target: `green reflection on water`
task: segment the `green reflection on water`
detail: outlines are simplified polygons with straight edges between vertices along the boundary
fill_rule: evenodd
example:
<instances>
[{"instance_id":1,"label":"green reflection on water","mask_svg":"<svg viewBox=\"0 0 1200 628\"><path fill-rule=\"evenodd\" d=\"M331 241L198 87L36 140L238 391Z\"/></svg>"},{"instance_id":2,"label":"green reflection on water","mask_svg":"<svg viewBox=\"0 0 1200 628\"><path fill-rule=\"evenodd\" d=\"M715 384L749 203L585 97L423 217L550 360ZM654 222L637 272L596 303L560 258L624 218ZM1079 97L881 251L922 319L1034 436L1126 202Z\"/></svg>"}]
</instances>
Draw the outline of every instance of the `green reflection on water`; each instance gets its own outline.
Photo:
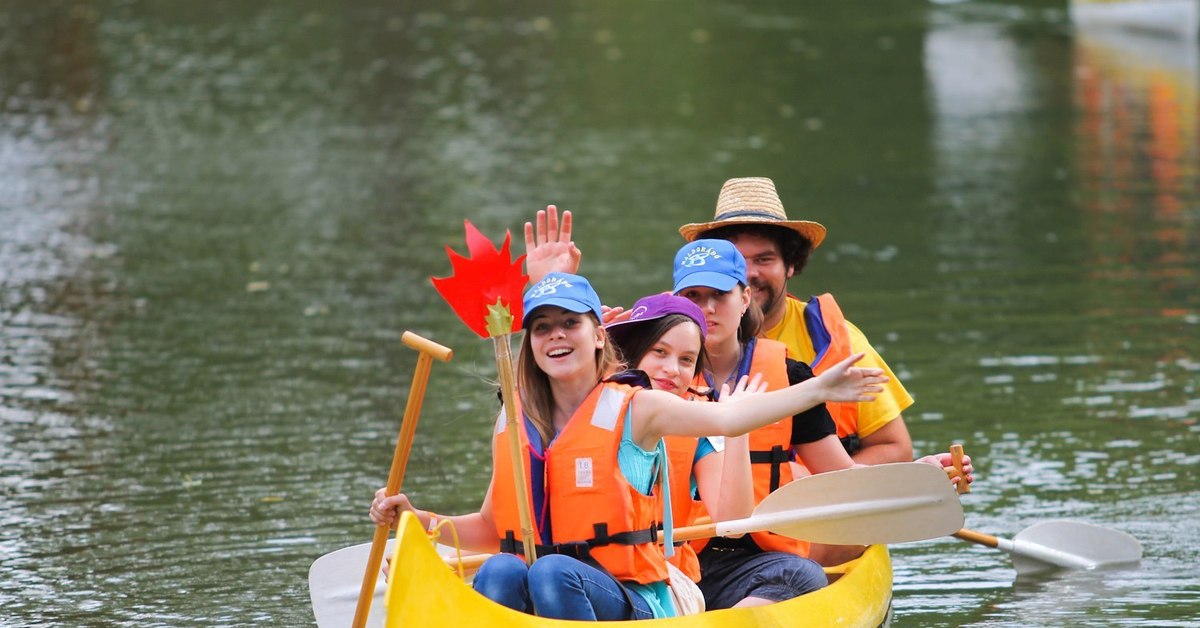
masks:
<instances>
[{"instance_id":1,"label":"green reflection on water","mask_svg":"<svg viewBox=\"0 0 1200 628\"><path fill-rule=\"evenodd\" d=\"M734 176L772 176L791 216L820 220L831 232L793 292L833 292L919 400L906 416L921 453L965 439L982 476L966 504L972 526L1008 536L1040 518L1073 517L1124 528L1146 542L1148 559L1131 587L1119 578L1100 582L1123 591L1106 611L1134 624L1183 618L1197 589L1195 544L1173 540L1196 531L1197 296L1197 101L1194 75L1114 62L1104 43L1072 35L1060 12L1001 5L940 7L888 1L871 16L836 3L679 8L676 4L425 5L223 4L207 6L65 3L0 11L0 223L0 436L4 491L0 604L20 622L200 625L311 621L304 576L312 558L368 537L366 499L384 480L415 357L397 341L407 328L455 348L454 361L435 365L405 487L421 505L446 513L475 508L487 482L487 436L495 408L489 347L460 327L426 282L449 269L441 247L459 241L464 216L496 239L550 201L575 212L585 269L607 301L615 305L666 287L679 224L708 218L722 180ZM918 624L1029 623L1055 592L1014 586L1003 556L942 541L896 548L899 621ZM976 584L944 599L946 580ZM1083 621L1095 608L1082 604L1062 621Z\"/></svg>"}]
</instances>

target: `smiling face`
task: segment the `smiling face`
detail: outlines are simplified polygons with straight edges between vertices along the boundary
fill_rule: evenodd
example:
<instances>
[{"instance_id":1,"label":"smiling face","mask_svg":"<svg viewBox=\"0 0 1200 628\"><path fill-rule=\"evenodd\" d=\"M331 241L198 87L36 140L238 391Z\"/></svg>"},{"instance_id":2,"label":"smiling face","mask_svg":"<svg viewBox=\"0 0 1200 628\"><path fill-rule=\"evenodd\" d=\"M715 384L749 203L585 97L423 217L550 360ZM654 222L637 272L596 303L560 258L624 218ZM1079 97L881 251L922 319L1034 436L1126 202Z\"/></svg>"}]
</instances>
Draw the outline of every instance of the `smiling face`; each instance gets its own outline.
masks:
<instances>
[{"instance_id":1,"label":"smiling face","mask_svg":"<svg viewBox=\"0 0 1200 628\"><path fill-rule=\"evenodd\" d=\"M697 286L683 289L678 295L693 301L703 311L707 325L706 347L722 347L725 343L737 341L737 333L743 315L750 304L751 292L748 288L738 285L730 291L722 291L711 287Z\"/></svg>"},{"instance_id":2,"label":"smiling face","mask_svg":"<svg viewBox=\"0 0 1200 628\"><path fill-rule=\"evenodd\" d=\"M666 391L682 396L687 390L695 375L702 346L699 327L694 323L687 320L675 325L662 334L638 360L635 368L645 372L649 376L653 389Z\"/></svg>"},{"instance_id":3,"label":"smiling face","mask_svg":"<svg viewBox=\"0 0 1200 628\"><path fill-rule=\"evenodd\" d=\"M788 279L794 275L794 268L785 262L779 243L774 239L751 233L741 233L729 238L747 262L747 280L752 288L755 302L769 319L775 315L782 315L786 294Z\"/></svg>"},{"instance_id":4,"label":"smiling face","mask_svg":"<svg viewBox=\"0 0 1200 628\"><path fill-rule=\"evenodd\" d=\"M596 369L596 352L605 346L605 336L592 315L575 313L556 306L544 306L536 310L528 319L527 330L535 363L550 379L571 379L584 375L593 376Z\"/></svg>"}]
</instances>

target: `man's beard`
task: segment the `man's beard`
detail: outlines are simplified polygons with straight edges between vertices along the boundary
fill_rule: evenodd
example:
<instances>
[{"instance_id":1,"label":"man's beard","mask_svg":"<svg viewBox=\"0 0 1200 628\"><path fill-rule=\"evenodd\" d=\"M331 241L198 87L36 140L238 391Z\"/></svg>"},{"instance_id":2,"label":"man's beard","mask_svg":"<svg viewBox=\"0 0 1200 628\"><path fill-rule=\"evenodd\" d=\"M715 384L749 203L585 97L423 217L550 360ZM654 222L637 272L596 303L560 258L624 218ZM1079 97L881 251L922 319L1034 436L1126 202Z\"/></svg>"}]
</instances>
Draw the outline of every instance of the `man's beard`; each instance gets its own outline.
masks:
<instances>
[{"instance_id":1,"label":"man's beard","mask_svg":"<svg viewBox=\"0 0 1200 628\"><path fill-rule=\"evenodd\" d=\"M761 301L761 309L764 315L769 315L778 304L784 295L780 292L776 292L769 284L762 282L751 282L751 287L757 300L760 295L764 297Z\"/></svg>"}]
</instances>

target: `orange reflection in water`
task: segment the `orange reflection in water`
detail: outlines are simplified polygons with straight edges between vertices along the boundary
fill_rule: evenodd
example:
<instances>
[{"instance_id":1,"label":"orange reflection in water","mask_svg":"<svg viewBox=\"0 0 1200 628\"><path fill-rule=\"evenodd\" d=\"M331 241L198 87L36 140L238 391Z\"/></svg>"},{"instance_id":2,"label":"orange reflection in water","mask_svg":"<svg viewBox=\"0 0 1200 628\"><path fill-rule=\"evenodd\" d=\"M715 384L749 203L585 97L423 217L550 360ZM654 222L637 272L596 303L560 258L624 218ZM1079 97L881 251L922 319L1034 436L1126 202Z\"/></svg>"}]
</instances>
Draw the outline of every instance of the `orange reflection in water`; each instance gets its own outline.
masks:
<instances>
[{"instance_id":1,"label":"orange reflection in water","mask_svg":"<svg viewBox=\"0 0 1200 628\"><path fill-rule=\"evenodd\" d=\"M1134 305L1148 288L1160 294L1143 302L1168 305L1153 313L1124 310L1129 314L1176 319L1196 316L1194 289L1198 277L1195 266L1200 205L1200 145L1196 41L1155 37L1112 31L1078 33L1075 66L1076 103L1082 115L1077 127L1079 159L1086 230L1094 248L1090 261L1094 277L1119 293L1107 295Z\"/></svg>"}]
</instances>

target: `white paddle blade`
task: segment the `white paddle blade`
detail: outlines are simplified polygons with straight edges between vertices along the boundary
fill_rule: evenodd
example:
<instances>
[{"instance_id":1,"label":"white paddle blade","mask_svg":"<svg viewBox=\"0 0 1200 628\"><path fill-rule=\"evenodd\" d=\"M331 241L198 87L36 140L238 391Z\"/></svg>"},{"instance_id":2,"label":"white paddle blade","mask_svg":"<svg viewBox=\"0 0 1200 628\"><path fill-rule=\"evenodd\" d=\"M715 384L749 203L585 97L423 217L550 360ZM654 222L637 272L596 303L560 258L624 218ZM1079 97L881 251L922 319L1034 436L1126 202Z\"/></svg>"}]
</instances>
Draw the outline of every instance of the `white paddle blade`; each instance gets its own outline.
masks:
<instances>
[{"instance_id":1,"label":"white paddle blade","mask_svg":"<svg viewBox=\"0 0 1200 628\"><path fill-rule=\"evenodd\" d=\"M1023 530L1014 537L1010 547L1003 548L1011 553L1014 567L1019 574L1032 573L1058 568L1091 569L1103 566L1138 562L1142 557L1142 548L1137 539L1124 532L1081 522L1064 520L1041 522Z\"/></svg>"},{"instance_id":2,"label":"white paddle blade","mask_svg":"<svg viewBox=\"0 0 1200 628\"><path fill-rule=\"evenodd\" d=\"M371 542L340 549L320 557L310 566L309 579L310 596L316 622L319 628L343 628L350 625L355 613L371 548ZM381 626L385 616L384 601L386 582L381 572L376 580L375 593L366 625ZM388 541L385 556L391 556L394 546L394 539Z\"/></svg>"},{"instance_id":3,"label":"white paddle blade","mask_svg":"<svg viewBox=\"0 0 1200 628\"><path fill-rule=\"evenodd\" d=\"M319 628L344 628L352 624L372 543L364 543L336 550L320 557L310 566L309 579L310 596L316 621ZM381 572L376 580L374 594L366 626L383 626L386 615L385 610L386 579ZM457 551L453 547L437 544L436 551L444 557L457 556ZM385 560L393 555L396 541L392 538L388 540L384 554Z\"/></svg>"},{"instance_id":4,"label":"white paddle blade","mask_svg":"<svg viewBox=\"0 0 1200 628\"><path fill-rule=\"evenodd\" d=\"M785 485L765 498L746 521L764 519L764 528L782 535L814 542L832 544L888 544L931 539L950 534L961 528L964 522L963 511L956 492L941 468L922 463L891 463L813 475Z\"/></svg>"}]
</instances>

